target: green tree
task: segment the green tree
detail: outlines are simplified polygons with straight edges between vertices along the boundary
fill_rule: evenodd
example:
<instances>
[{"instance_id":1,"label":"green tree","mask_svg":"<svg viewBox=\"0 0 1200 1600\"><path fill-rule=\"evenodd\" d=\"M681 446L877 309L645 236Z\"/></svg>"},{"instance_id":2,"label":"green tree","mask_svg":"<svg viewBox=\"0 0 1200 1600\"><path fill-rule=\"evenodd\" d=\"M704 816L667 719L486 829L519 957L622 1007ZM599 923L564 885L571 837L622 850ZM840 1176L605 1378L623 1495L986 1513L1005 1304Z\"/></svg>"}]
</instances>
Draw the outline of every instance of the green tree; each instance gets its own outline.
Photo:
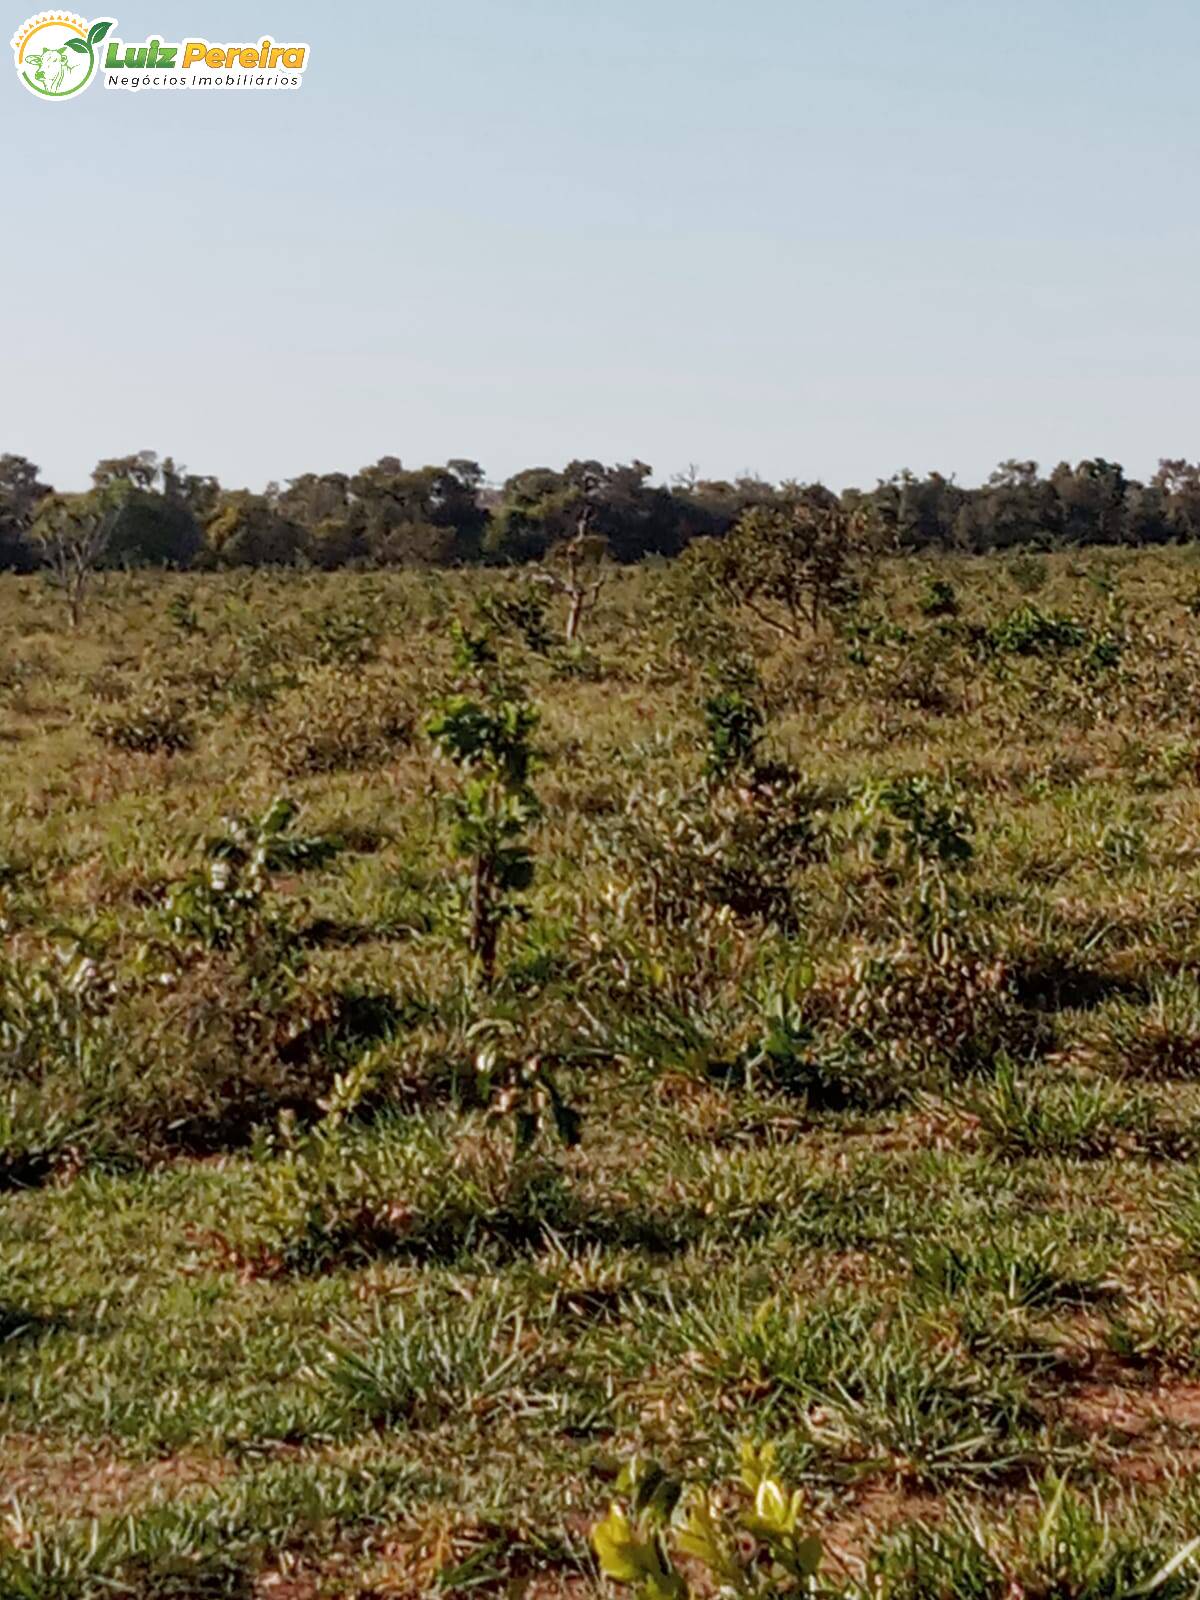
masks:
<instances>
[{"instance_id":1,"label":"green tree","mask_svg":"<svg viewBox=\"0 0 1200 1600\"><path fill-rule=\"evenodd\" d=\"M563 474L541 467L522 470L506 481L485 539L485 553L502 560L527 561L543 559L550 549L573 535L581 496L580 486L568 483Z\"/></svg>"},{"instance_id":2,"label":"green tree","mask_svg":"<svg viewBox=\"0 0 1200 1600\"><path fill-rule=\"evenodd\" d=\"M1165 495L1165 515L1171 537L1188 541L1200 539L1200 464L1192 464L1183 459L1163 459L1160 463L1151 485Z\"/></svg>"},{"instance_id":3,"label":"green tree","mask_svg":"<svg viewBox=\"0 0 1200 1600\"><path fill-rule=\"evenodd\" d=\"M494 556L515 561L545 560L551 550L563 546L576 537L581 513L588 512L588 533L602 540L606 552L619 562L635 561L651 554L666 555L677 554L689 537L689 516L685 504L665 487L650 484L651 467L641 461L607 467L596 460L575 460L560 473L543 467L523 471L507 481L487 535L486 552ZM704 531L725 531L714 526Z\"/></svg>"},{"instance_id":4,"label":"green tree","mask_svg":"<svg viewBox=\"0 0 1200 1600\"><path fill-rule=\"evenodd\" d=\"M268 497L245 490L225 491L204 529L204 557L206 564L221 566L293 565L305 549L304 531L279 512Z\"/></svg>"},{"instance_id":5,"label":"green tree","mask_svg":"<svg viewBox=\"0 0 1200 1600\"><path fill-rule=\"evenodd\" d=\"M387 456L356 474L350 481L345 523L354 553L376 564L448 565L475 559L479 555L487 514L480 504L476 485L461 472L463 464L406 470L398 458Z\"/></svg>"},{"instance_id":6,"label":"green tree","mask_svg":"<svg viewBox=\"0 0 1200 1600\"><path fill-rule=\"evenodd\" d=\"M875 519L867 506L849 512L831 492L818 486L790 487L778 505L754 507L743 515L734 531L725 540L713 541L710 555L716 579L737 603L781 634L798 639L818 627L828 614L854 600L880 545Z\"/></svg>"},{"instance_id":7,"label":"green tree","mask_svg":"<svg viewBox=\"0 0 1200 1600\"><path fill-rule=\"evenodd\" d=\"M27 571L34 566L34 553L29 542L29 534L39 502L51 493L50 487L39 481L38 468L24 457L7 453L0 456L0 569Z\"/></svg>"},{"instance_id":8,"label":"green tree","mask_svg":"<svg viewBox=\"0 0 1200 1600\"><path fill-rule=\"evenodd\" d=\"M107 555L108 564L189 566L202 547L199 514L210 505L215 481L192 477L178 469L170 456L161 462L154 451L143 450L131 455L101 460L91 474L96 489L109 492L118 508Z\"/></svg>"},{"instance_id":9,"label":"green tree","mask_svg":"<svg viewBox=\"0 0 1200 1600\"><path fill-rule=\"evenodd\" d=\"M1128 485L1122 466L1099 458L1081 461L1074 469L1064 462L1055 468L1048 479L1059 501L1062 537L1072 544L1119 544L1125 537L1125 501Z\"/></svg>"},{"instance_id":10,"label":"green tree","mask_svg":"<svg viewBox=\"0 0 1200 1600\"><path fill-rule=\"evenodd\" d=\"M1061 521L1061 508L1052 486L1040 476L1036 462L1010 459L998 465L985 486L970 493L959 508L955 523L955 541L963 548L979 552L1048 540L1058 535Z\"/></svg>"},{"instance_id":11,"label":"green tree","mask_svg":"<svg viewBox=\"0 0 1200 1600\"><path fill-rule=\"evenodd\" d=\"M96 573L105 563L122 504L121 498L111 487L94 489L85 493L48 495L39 503L30 534L31 542L49 571L53 582L65 595L71 627L79 628L86 599Z\"/></svg>"},{"instance_id":12,"label":"green tree","mask_svg":"<svg viewBox=\"0 0 1200 1600\"><path fill-rule=\"evenodd\" d=\"M345 524L350 503L350 477L346 473L335 472L324 474L306 473L289 481L286 489L277 496L276 505L281 515L311 533L328 524Z\"/></svg>"}]
</instances>

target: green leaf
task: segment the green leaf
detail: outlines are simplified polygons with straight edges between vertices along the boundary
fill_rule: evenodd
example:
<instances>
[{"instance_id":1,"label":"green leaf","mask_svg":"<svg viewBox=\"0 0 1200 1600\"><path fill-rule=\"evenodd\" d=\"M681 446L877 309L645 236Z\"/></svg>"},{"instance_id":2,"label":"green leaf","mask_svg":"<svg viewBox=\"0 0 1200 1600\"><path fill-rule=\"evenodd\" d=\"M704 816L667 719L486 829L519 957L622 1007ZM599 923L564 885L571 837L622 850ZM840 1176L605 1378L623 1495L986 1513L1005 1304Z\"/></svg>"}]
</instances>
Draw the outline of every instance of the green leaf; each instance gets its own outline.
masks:
<instances>
[{"instance_id":1,"label":"green leaf","mask_svg":"<svg viewBox=\"0 0 1200 1600\"><path fill-rule=\"evenodd\" d=\"M790 1531L788 1498L781 1484L773 1478L763 1477L757 1486L755 1498L755 1514L758 1521L764 1528L785 1532Z\"/></svg>"},{"instance_id":2,"label":"green leaf","mask_svg":"<svg viewBox=\"0 0 1200 1600\"><path fill-rule=\"evenodd\" d=\"M110 20L98 21L90 28L87 36L88 44L94 46L108 33L113 25Z\"/></svg>"},{"instance_id":3,"label":"green leaf","mask_svg":"<svg viewBox=\"0 0 1200 1600\"><path fill-rule=\"evenodd\" d=\"M66 47L80 53L88 53L89 47L84 41L78 38L72 37L66 41Z\"/></svg>"},{"instance_id":4,"label":"green leaf","mask_svg":"<svg viewBox=\"0 0 1200 1600\"><path fill-rule=\"evenodd\" d=\"M298 807L295 802L284 796L276 798L261 820L259 827L262 835L272 837L284 832L294 820L298 813Z\"/></svg>"},{"instance_id":5,"label":"green leaf","mask_svg":"<svg viewBox=\"0 0 1200 1600\"><path fill-rule=\"evenodd\" d=\"M635 1537L625 1517L618 1506L613 1506L608 1517L592 1529L592 1542L603 1573L618 1582L636 1582L645 1570L644 1547Z\"/></svg>"},{"instance_id":6,"label":"green leaf","mask_svg":"<svg viewBox=\"0 0 1200 1600\"><path fill-rule=\"evenodd\" d=\"M683 1579L675 1572L668 1573L648 1573L643 1579L643 1593L646 1600L687 1600L688 1591Z\"/></svg>"},{"instance_id":7,"label":"green leaf","mask_svg":"<svg viewBox=\"0 0 1200 1600\"><path fill-rule=\"evenodd\" d=\"M683 1486L679 1480L670 1476L656 1463L650 1463L639 1479L636 1490L634 1508L639 1515L649 1510L660 1521L668 1521L679 1499ZM556 1094L552 1094L552 1103L556 1122L565 1141L569 1142L560 1116L569 1109L562 1105Z\"/></svg>"},{"instance_id":8,"label":"green leaf","mask_svg":"<svg viewBox=\"0 0 1200 1600\"><path fill-rule=\"evenodd\" d=\"M707 1565L714 1577L726 1584L736 1586L739 1575L738 1564L719 1528L710 1501L702 1496L692 1502L686 1519L676 1532L675 1540L677 1552Z\"/></svg>"},{"instance_id":9,"label":"green leaf","mask_svg":"<svg viewBox=\"0 0 1200 1600\"><path fill-rule=\"evenodd\" d=\"M796 1571L804 1576L814 1576L820 1568L823 1551L822 1542L818 1536L810 1535L797 1546L793 1558Z\"/></svg>"}]
</instances>

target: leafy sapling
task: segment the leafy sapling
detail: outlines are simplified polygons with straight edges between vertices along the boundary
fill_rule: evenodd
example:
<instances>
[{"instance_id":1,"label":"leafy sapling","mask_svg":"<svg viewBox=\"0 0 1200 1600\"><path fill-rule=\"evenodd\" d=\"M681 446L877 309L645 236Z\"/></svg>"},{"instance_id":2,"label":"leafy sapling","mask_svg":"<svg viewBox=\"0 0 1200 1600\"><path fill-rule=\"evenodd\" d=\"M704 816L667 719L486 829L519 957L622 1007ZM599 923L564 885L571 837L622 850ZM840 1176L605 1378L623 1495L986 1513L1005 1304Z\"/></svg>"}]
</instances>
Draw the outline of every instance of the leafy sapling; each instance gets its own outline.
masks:
<instances>
[{"instance_id":1,"label":"leafy sapling","mask_svg":"<svg viewBox=\"0 0 1200 1600\"><path fill-rule=\"evenodd\" d=\"M543 1131L551 1133L567 1148L575 1148L582 1138L582 1115L565 1097L554 1069L555 1059L539 1054L518 1060L505 1058L490 1043L481 1050L476 1062L479 1089L492 1099L497 1116L511 1118L514 1162L531 1154Z\"/></svg>"},{"instance_id":2,"label":"leafy sapling","mask_svg":"<svg viewBox=\"0 0 1200 1600\"><path fill-rule=\"evenodd\" d=\"M864 797L867 808L880 817L874 831L872 846L876 860L887 860L896 845L908 866L927 864L950 868L966 866L974 857L972 818L954 793L925 775L895 779L868 791Z\"/></svg>"},{"instance_id":3,"label":"leafy sapling","mask_svg":"<svg viewBox=\"0 0 1200 1600\"><path fill-rule=\"evenodd\" d=\"M714 691L704 703L706 738L705 777L716 784L725 783L737 774L751 769L755 763L765 719L758 697L760 686L757 673L752 665L740 661L723 666L712 674Z\"/></svg>"},{"instance_id":4,"label":"leafy sapling","mask_svg":"<svg viewBox=\"0 0 1200 1600\"><path fill-rule=\"evenodd\" d=\"M269 899L272 874L280 869L317 866L338 852L338 842L332 839L299 837L291 831L299 811L293 800L280 796L259 818L226 817L224 833L207 841L205 848L206 864L175 885L167 901L167 919L174 935L218 949L250 944L267 932L271 920Z\"/></svg>"},{"instance_id":5,"label":"leafy sapling","mask_svg":"<svg viewBox=\"0 0 1200 1600\"><path fill-rule=\"evenodd\" d=\"M454 855L469 863L465 892L465 938L486 987L495 982L499 936L504 923L525 913L517 896L531 886L535 868L526 836L541 814L530 780L537 761L531 741L539 716L521 686L496 671L481 671L495 658L487 638L471 636L455 624L456 655L460 666L474 669L474 692L457 692L443 698L426 721L426 731L440 753L455 764L461 775L460 787L447 799Z\"/></svg>"}]
</instances>

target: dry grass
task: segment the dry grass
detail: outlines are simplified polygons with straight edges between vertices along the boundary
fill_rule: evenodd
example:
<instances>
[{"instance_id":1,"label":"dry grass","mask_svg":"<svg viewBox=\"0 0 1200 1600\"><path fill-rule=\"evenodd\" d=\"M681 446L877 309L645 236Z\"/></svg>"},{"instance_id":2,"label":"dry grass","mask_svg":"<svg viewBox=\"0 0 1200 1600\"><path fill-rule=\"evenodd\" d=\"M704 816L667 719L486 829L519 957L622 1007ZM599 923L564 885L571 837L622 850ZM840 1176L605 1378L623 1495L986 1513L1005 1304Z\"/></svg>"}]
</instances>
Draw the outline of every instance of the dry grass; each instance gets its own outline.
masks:
<instances>
[{"instance_id":1,"label":"dry grass","mask_svg":"<svg viewBox=\"0 0 1200 1600\"><path fill-rule=\"evenodd\" d=\"M1025 599L1005 560L937 562L960 599L952 628L920 613L928 562L895 563L853 625L788 647L742 617L727 619L766 718L758 772L706 785L705 704L723 664L670 569L614 573L579 651L532 656L513 638L496 644L541 713L534 882L502 935L498 983L486 991L464 951L443 802L456 777L420 733L423 713L455 677L447 619L470 621L489 574L111 576L75 638L37 580L0 583L0 929L4 945L0 1090L0 1494L10 1508L0 1595L265 1595L590 1594L597 1582L586 1544L621 1459L642 1451L704 1483L727 1475L742 1440L771 1438L826 1546L829 1587L892 1596L1125 1594L1196 1531L1200 1422L1197 1302L1200 998L1194 869L1200 844L1200 654L1192 612L1193 550L1131 554L1095 583L1099 554L1048 556L1038 607L1076 620L1084 643L1027 654L1004 646ZM299 806L260 895L240 911L199 898L209 842L257 827L281 789ZM521 1074L535 1058L583 1121L580 1147L560 1149L544 1115L531 1152L513 1155L514 1113L549 1105ZM188 722L187 748L125 748L164 705ZM185 591L202 632L181 635L167 606ZM1096 664L1090 645L1116 637L1120 659ZM1035 1531L1056 1504L1053 1551ZM1190 1593L1186 1568L1160 1592Z\"/></svg>"}]
</instances>

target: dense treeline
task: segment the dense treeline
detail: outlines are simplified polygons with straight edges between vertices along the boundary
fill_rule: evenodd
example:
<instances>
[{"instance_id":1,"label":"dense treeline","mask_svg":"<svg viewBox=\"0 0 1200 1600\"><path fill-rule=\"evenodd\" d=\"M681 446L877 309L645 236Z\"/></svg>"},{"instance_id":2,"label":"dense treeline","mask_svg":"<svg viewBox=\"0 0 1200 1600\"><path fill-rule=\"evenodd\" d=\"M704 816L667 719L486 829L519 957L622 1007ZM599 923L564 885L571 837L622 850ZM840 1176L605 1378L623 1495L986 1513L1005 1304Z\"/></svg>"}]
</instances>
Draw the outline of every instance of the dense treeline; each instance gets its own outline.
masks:
<instances>
[{"instance_id":1,"label":"dense treeline","mask_svg":"<svg viewBox=\"0 0 1200 1600\"><path fill-rule=\"evenodd\" d=\"M0 455L0 569L32 571L42 564L55 531L65 520L104 527L103 565L160 564L197 568L303 564L326 570L349 566L537 562L584 526L618 562L676 554L699 536L724 536L750 509L784 502L796 487L745 476L731 482L689 475L668 486L652 483L650 466L574 461L562 470L527 468L493 489L473 460L411 470L391 455L355 473L308 473L260 493L222 487L214 477L193 474L150 451L97 463L91 489L81 494L56 494L23 456ZM938 473L901 473L867 490L847 489L840 498L847 511L868 506L890 545L901 550L948 549L979 553L1018 545L1159 544L1200 538L1200 464L1165 459L1148 483L1127 477L1120 465L1099 458L1040 472L1036 462L1005 461L982 486L965 487Z\"/></svg>"}]
</instances>

